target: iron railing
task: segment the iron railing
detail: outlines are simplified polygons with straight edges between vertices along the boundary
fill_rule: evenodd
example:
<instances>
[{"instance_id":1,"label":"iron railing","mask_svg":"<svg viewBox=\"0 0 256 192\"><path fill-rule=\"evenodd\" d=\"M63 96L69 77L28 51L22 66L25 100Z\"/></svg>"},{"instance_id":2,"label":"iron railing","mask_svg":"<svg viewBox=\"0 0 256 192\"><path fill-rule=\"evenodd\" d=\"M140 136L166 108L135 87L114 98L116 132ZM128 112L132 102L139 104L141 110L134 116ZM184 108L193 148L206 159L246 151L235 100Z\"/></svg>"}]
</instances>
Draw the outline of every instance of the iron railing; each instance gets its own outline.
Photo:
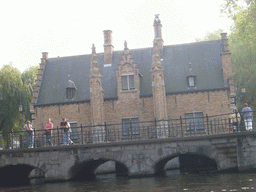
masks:
<instances>
[{"instance_id":1,"label":"iron railing","mask_svg":"<svg viewBox=\"0 0 256 192\"><path fill-rule=\"evenodd\" d=\"M232 120L229 114L221 114L219 115L209 116L207 115L202 117L188 118L181 117L177 119L161 120L138 122L130 121L130 123L122 124L109 124L90 126L85 126L81 125L78 127L72 127L70 135L73 144L79 144L81 145L91 143L103 143L120 142L137 140L160 139L175 137L185 137L210 135L227 133L245 131L243 118L238 118L239 122L237 126L232 125ZM28 133L25 131L11 131L9 142L9 149L28 148ZM44 134L44 130L40 130L34 129L33 142L33 147L36 148L49 146L46 139L46 135ZM57 127L52 130L51 138L52 146L63 146L63 130ZM0 141L2 138L1 133L0 135ZM242 113L240 117L243 117Z\"/></svg>"}]
</instances>

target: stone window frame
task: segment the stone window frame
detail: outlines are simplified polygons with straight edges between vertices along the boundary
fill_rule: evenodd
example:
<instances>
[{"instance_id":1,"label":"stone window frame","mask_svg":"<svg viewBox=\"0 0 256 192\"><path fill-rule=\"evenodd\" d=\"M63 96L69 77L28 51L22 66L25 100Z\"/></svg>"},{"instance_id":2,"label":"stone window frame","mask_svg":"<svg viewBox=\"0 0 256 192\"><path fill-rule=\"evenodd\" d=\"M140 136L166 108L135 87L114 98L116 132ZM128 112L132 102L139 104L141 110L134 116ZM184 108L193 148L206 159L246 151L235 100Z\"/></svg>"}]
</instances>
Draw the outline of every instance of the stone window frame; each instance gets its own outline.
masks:
<instances>
[{"instance_id":1,"label":"stone window frame","mask_svg":"<svg viewBox=\"0 0 256 192\"><path fill-rule=\"evenodd\" d=\"M193 112L189 112L185 113L186 128L186 132L205 132L204 121L204 113L201 111L191 111ZM190 117L187 116L190 115ZM192 117L191 115L192 113Z\"/></svg>"}]
</instances>

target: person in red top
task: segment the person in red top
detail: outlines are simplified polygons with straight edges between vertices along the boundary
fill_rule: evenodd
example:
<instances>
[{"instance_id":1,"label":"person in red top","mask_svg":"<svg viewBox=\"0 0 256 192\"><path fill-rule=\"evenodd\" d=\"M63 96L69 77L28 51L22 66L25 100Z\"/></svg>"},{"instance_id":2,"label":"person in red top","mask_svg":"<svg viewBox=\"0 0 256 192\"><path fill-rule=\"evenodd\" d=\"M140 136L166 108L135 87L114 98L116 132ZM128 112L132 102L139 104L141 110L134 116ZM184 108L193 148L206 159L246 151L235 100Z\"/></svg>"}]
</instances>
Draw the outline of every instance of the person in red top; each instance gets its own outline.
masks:
<instances>
[{"instance_id":1,"label":"person in red top","mask_svg":"<svg viewBox=\"0 0 256 192\"><path fill-rule=\"evenodd\" d=\"M48 123L47 123L45 128L46 140L49 146L53 146L51 140L52 131L53 127L53 122L52 124L50 117L48 120Z\"/></svg>"}]
</instances>

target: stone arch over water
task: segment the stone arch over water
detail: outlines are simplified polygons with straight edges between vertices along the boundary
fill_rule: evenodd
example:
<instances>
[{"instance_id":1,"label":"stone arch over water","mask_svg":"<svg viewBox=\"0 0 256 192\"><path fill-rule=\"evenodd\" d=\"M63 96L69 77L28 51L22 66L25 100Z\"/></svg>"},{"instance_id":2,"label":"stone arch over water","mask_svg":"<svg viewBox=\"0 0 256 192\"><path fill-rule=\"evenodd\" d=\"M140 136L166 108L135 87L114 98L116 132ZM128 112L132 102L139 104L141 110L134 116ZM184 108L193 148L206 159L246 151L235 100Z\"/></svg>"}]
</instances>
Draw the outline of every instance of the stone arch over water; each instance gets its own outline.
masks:
<instances>
[{"instance_id":1,"label":"stone arch over water","mask_svg":"<svg viewBox=\"0 0 256 192\"><path fill-rule=\"evenodd\" d=\"M112 159L101 158L97 159L98 160L92 159L86 160L75 164L75 165L70 168L69 173L69 178L72 180L94 180L96 177L96 169L101 165L107 162L108 161L114 161L116 165L115 164L116 172L116 176L127 176L129 173L127 166L120 162Z\"/></svg>"},{"instance_id":2,"label":"stone arch over water","mask_svg":"<svg viewBox=\"0 0 256 192\"><path fill-rule=\"evenodd\" d=\"M33 177L40 177L44 178L44 172L38 168L27 164L18 164L16 165L8 165L1 167L0 168L0 186L17 186L26 185L30 184L31 174L32 171L37 169L39 174L37 175L36 170L33 174Z\"/></svg>"},{"instance_id":3,"label":"stone arch over water","mask_svg":"<svg viewBox=\"0 0 256 192\"><path fill-rule=\"evenodd\" d=\"M168 162L177 157L179 158L179 168L181 172L197 173L202 172L217 172L218 170L217 162L214 159L201 154L193 153L176 153L178 154L174 154L168 155L162 158L157 162L155 163L154 167L154 171L155 175L165 175L166 172L165 167Z\"/></svg>"}]
</instances>

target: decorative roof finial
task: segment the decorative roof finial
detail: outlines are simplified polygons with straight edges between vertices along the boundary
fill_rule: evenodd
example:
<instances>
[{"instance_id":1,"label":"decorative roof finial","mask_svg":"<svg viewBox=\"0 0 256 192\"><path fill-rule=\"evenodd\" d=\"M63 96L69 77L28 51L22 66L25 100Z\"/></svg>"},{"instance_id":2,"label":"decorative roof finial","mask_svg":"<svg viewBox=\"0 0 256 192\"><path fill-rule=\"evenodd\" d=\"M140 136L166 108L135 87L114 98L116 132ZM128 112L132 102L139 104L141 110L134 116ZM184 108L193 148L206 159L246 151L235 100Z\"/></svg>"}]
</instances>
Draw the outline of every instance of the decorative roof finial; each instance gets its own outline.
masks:
<instances>
[{"instance_id":1,"label":"decorative roof finial","mask_svg":"<svg viewBox=\"0 0 256 192\"><path fill-rule=\"evenodd\" d=\"M126 39L124 43L124 48L127 49L127 44Z\"/></svg>"},{"instance_id":2,"label":"decorative roof finial","mask_svg":"<svg viewBox=\"0 0 256 192\"><path fill-rule=\"evenodd\" d=\"M94 44L92 44L92 53L95 54L96 54L96 49Z\"/></svg>"},{"instance_id":3,"label":"decorative roof finial","mask_svg":"<svg viewBox=\"0 0 256 192\"><path fill-rule=\"evenodd\" d=\"M159 24L161 24L161 22L159 18L159 15L161 14L155 14L154 25Z\"/></svg>"}]
</instances>

